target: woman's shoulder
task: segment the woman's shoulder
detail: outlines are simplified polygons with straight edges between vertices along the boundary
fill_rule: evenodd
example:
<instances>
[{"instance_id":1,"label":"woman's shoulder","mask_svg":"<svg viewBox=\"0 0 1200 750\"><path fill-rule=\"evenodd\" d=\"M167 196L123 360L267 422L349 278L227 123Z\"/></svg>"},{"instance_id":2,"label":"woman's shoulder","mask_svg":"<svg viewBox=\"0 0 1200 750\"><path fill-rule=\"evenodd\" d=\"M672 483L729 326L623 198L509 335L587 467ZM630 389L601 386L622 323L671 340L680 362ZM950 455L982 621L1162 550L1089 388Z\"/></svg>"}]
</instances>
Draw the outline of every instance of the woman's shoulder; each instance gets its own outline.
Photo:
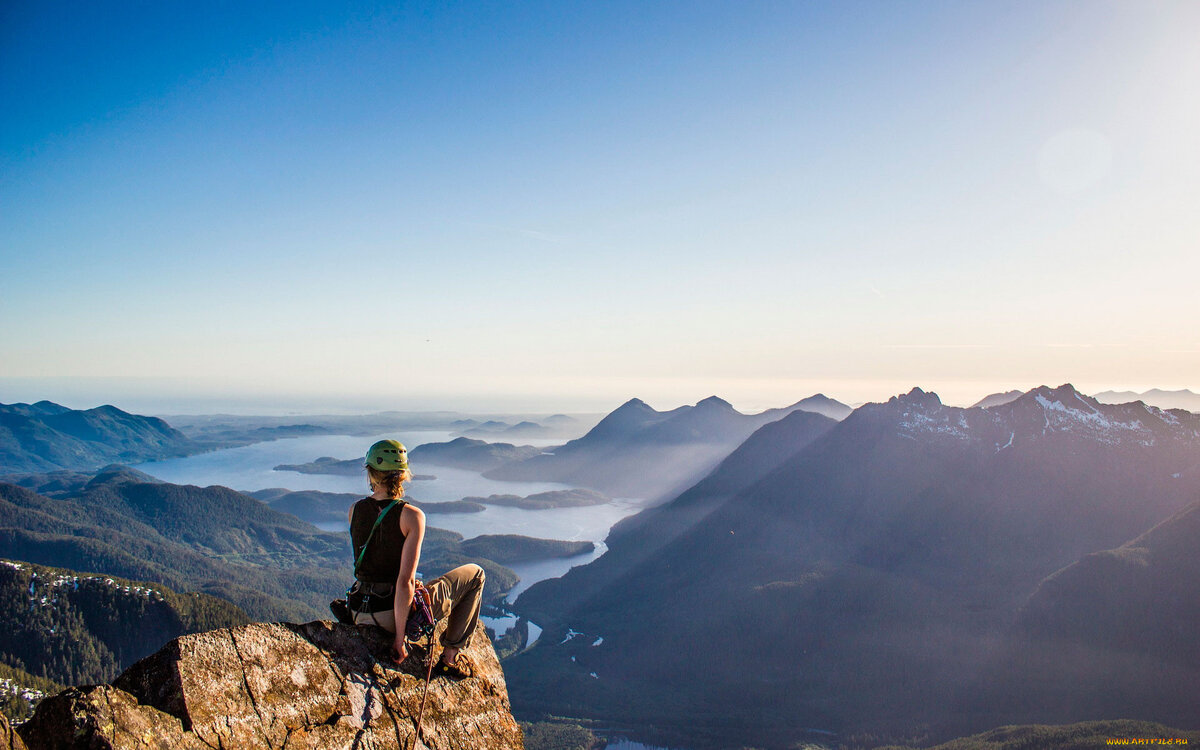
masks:
<instances>
[{"instance_id":1,"label":"woman's shoulder","mask_svg":"<svg viewBox=\"0 0 1200 750\"><path fill-rule=\"evenodd\" d=\"M425 522L425 514L420 508L410 503L405 503L402 509L401 522L401 526L407 526L411 528L417 525L424 526Z\"/></svg>"},{"instance_id":2,"label":"woman's shoulder","mask_svg":"<svg viewBox=\"0 0 1200 750\"><path fill-rule=\"evenodd\" d=\"M403 507L402 513L413 518L418 518L424 520L425 514L423 510L411 503L406 502Z\"/></svg>"}]
</instances>

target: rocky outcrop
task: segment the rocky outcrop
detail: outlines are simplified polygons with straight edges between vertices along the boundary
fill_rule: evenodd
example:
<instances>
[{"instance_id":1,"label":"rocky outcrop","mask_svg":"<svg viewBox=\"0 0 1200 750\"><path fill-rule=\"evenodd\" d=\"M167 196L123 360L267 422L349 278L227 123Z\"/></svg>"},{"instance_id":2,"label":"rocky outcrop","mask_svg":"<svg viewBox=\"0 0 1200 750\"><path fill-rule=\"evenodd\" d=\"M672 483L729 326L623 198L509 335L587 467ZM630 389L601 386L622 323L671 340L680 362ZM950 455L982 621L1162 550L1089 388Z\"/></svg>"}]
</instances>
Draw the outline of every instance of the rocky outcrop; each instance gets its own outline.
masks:
<instances>
[{"instance_id":1,"label":"rocky outcrop","mask_svg":"<svg viewBox=\"0 0 1200 750\"><path fill-rule=\"evenodd\" d=\"M388 658L391 639L383 630L318 621L300 625L285 623L259 623L180 637L153 655L134 664L110 685L71 688L42 702L34 716L18 730L29 748L147 749L318 748L465 750L469 748L522 749L521 731L511 715L504 676L490 643L479 636L465 653L475 667L475 675L459 681L435 677L430 686L419 739L415 736L425 671L417 655L398 665Z\"/></svg>"},{"instance_id":2,"label":"rocky outcrop","mask_svg":"<svg viewBox=\"0 0 1200 750\"><path fill-rule=\"evenodd\" d=\"M0 714L0 750L26 750L26 746L10 725L8 720L4 715Z\"/></svg>"}]
</instances>

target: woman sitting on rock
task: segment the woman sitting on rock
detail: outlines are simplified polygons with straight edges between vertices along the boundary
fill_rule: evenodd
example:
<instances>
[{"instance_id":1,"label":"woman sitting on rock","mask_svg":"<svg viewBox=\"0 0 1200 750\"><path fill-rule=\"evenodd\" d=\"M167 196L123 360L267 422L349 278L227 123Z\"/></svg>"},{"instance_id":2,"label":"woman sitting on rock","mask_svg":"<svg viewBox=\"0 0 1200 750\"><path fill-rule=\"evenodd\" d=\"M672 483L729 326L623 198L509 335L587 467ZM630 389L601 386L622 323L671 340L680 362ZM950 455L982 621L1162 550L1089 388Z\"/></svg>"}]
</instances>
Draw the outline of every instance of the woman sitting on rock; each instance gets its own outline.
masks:
<instances>
[{"instance_id":1,"label":"woman sitting on rock","mask_svg":"<svg viewBox=\"0 0 1200 750\"><path fill-rule=\"evenodd\" d=\"M356 624L375 624L394 634L394 651L401 662L409 655L404 634L417 583L416 576L425 529L425 516L421 510L405 501L403 483L411 479L405 446L394 440L384 440L373 444L367 454L366 467L372 494L354 504L349 515L351 537L356 564L356 582L351 590L350 602ZM475 564L464 564L426 584L434 617L448 620L440 639L443 651L433 673L459 678L470 676L470 665L460 653L468 644L477 627L485 576L482 568ZM380 523L376 523L381 513L386 513Z\"/></svg>"}]
</instances>

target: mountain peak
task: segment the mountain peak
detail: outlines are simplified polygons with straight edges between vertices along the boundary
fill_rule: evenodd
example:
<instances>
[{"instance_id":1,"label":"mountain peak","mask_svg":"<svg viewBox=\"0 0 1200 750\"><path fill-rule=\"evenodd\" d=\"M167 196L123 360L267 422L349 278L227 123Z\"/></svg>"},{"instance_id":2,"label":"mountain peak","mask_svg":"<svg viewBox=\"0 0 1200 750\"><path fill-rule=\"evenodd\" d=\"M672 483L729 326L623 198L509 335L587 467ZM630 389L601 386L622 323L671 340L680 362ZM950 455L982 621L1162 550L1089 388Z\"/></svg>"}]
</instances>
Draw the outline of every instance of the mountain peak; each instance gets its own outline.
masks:
<instances>
[{"instance_id":1,"label":"mountain peak","mask_svg":"<svg viewBox=\"0 0 1200 750\"><path fill-rule=\"evenodd\" d=\"M914 387L908 393L892 397L888 403L904 406L924 408L934 408L941 407L942 403L938 395L933 392L927 392L918 387Z\"/></svg>"},{"instance_id":2,"label":"mountain peak","mask_svg":"<svg viewBox=\"0 0 1200 750\"><path fill-rule=\"evenodd\" d=\"M598 440L623 439L653 423L663 420L667 415L656 411L640 399L635 397L630 399L604 417L584 436L567 444L569 451L571 446Z\"/></svg>"},{"instance_id":3,"label":"mountain peak","mask_svg":"<svg viewBox=\"0 0 1200 750\"><path fill-rule=\"evenodd\" d=\"M1078 410L1082 409L1091 412L1097 412L1100 404L1097 400L1080 392L1071 383L1066 383L1057 387L1039 386L1028 391L1017 401L1026 400L1035 401L1045 407L1056 403L1067 409Z\"/></svg>"},{"instance_id":4,"label":"mountain peak","mask_svg":"<svg viewBox=\"0 0 1200 750\"><path fill-rule=\"evenodd\" d=\"M1014 401L988 410L994 418L1017 429L1014 434L1043 435L1062 433L1110 445L1126 444L1150 447L1160 440L1193 440L1199 434L1192 421L1139 402L1106 405L1094 397L1080 393L1073 385L1067 383L1057 387L1041 386L1032 389Z\"/></svg>"},{"instance_id":5,"label":"mountain peak","mask_svg":"<svg viewBox=\"0 0 1200 750\"><path fill-rule=\"evenodd\" d=\"M848 416L854 409L821 393L817 393L781 409L771 410L763 413L780 412L790 413L796 410L815 413L840 421Z\"/></svg>"},{"instance_id":6,"label":"mountain peak","mask_svg":"<svg viewBox=\"0 0 1200 750\"><path fill-rule=\"evenodd\" d=\"M59 414L71 411L69 408L48 400L43 399L32 404L32 409L44 414Z\"/></svg>"},{"instance_id":7,"label":"mountain peak","mask_svg":"<svg viewBox=\"0 0 1200 750\"><path fill-rule=\"evenodd\" d=\"M120 464L109 464L96 473L86 486L87 490L103 484L124 483L130 482L135 483L151 483L162 484L161 480L143 472Z\"/></svg>"},{"instance_id":8,"label":"mountain peak","mask_svg":"<svg viewBox=\"0 0 1200 750\"><path fill-rule=\"evenodd\" d=\"M729 402L714 395L697 402L694 408L718 408L724 410L734 410L734 407Z\"/></svg>"},{"instance_id":9,"label":"mountain peak","mask_svg":"<svg viewBox=\"0 0 1200 750\"><path fill-rule=\"evenodd\" d=\"M1064 383L1059 386L1054 388L1044 385L1031 389L1030 393L1038 393L1048 396L1059 396L1072 397L1076 395L1083 395L1070 383Z\"/></svg>"},{"instance_id":10,"label":"mountain peak","mask_svg":"<svg viewBox=\"0 0 1200 750\"><path fill-rule=\"evenodd\" d=\"M127 412L111 404L104 404L84 411L88 413L113 417L121 417L132 416Z\"/></svg>"}]
</instances>

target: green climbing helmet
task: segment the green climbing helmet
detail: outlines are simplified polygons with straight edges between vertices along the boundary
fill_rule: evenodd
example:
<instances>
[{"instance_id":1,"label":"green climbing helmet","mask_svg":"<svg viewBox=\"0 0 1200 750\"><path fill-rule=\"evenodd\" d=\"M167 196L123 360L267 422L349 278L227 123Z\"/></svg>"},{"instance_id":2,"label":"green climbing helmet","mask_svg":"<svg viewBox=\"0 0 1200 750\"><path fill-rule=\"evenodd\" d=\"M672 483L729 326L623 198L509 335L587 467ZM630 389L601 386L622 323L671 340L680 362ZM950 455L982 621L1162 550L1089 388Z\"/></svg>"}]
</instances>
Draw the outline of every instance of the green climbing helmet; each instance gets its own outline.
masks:
<instances>
[{"instance_id":1,"label":"green climbing helmet","mask_svg":"<svg viewBox=\"0 0 1200 750\"><path fill-rule=\"evenodd\" d=\"M366 455L366 466L382 471L404 471L408 469L407 452L403 444L395 440L381 440L372 445Z\"/></svg>"}]
</instances>

